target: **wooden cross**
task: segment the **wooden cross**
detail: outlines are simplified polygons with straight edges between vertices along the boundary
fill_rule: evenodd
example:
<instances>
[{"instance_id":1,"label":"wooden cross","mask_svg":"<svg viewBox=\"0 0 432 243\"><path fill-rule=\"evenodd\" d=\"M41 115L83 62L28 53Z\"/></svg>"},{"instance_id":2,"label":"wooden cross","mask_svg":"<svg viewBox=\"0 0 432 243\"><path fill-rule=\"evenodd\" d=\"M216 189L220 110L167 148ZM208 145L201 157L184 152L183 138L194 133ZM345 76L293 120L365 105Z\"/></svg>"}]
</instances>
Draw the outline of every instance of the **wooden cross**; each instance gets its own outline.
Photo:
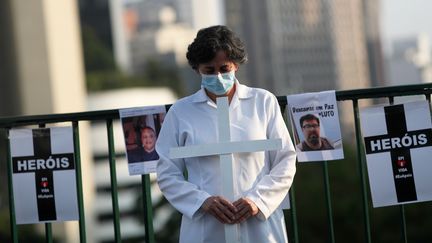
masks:
<instances>
[{"instance_id":1,"label":"wooden cross","mask_svg":"<svg viewBox=\"0 0 432 243\"><path fill-rule=\"evenodd\" d=\"M173 159L205 156L216 155L220 155L220 166L222 178L222 195L230 201L233 202L235 199L233 175L233 153L256 152L270 150L278 150L282 148L282 144L281 139L269 139L231 142L230 133L229 106L227 97L219 97L217 100L218 124L218 129L219 139L218 143L205 144L171 148L169 157ZM225 224L225 235L226 243L235 243L240 242L239 225L235 225Z\"/></svg>"}]
</instances>

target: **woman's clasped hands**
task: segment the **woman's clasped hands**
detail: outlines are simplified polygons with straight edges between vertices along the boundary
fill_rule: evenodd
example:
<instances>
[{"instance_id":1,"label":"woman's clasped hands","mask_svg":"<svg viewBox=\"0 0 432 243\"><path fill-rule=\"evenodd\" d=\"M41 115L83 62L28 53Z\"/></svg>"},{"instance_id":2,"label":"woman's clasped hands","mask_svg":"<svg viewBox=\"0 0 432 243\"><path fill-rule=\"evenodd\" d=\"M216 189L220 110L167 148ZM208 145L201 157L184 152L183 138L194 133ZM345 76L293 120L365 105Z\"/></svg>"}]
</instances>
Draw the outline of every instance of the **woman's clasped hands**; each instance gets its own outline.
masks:
<instances>
[{"instance_id":1,"label":"woman's clasped hands","mask_svg":"<svg viewBox=\"0 0 432 243\"><path fill-rule=\"evenodd\" d=\"M245 220L258 214L259 210L255 203L249 199L244 197L239 199L232 203L228 201L228 200L221 196L211 196L205 200L201 208L205 212L210 214L223 224L236 224L244 222Z\"/></svg>"}]
</instances>

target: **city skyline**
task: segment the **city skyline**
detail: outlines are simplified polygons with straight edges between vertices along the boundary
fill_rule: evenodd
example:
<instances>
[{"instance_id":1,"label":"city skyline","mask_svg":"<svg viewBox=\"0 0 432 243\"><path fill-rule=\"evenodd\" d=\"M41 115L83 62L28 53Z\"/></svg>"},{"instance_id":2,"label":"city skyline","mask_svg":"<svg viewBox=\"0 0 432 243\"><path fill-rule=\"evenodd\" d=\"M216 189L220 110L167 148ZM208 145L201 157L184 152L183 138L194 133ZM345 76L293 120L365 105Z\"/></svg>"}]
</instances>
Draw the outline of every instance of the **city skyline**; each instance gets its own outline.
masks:
<instances>
[{"instance_id":1,"label":"city skyline","mask_svg":"<svg viewBox=\"0 0 432 243\"><path fill-rule=\"evenodd\" d=\"M427 34L432 39L432 27L430 24L432 18L430 14L430 9L432 9L432 1L424 0L414 0L410 1L400 0L381 0L381 18L380 22L381 26L381 35L383 47L383 51L385 55L390 55L392 43L398 39L414 37L423 32Z\"/></svg>"}]
</instances>

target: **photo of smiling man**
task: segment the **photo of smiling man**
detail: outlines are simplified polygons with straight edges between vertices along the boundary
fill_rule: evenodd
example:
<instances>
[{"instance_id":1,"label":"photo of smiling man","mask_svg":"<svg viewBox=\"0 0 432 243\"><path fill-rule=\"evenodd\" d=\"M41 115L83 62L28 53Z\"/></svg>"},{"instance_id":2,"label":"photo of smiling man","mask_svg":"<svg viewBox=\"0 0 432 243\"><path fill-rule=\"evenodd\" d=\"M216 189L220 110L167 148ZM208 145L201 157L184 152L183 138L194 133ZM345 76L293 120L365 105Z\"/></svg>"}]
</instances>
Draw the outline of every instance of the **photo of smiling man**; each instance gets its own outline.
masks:
<instances>
[{"instance_id":1,"label":"photo of smiling man","mask_svg":"<svg viewBox=\"0 0 432 243\"><path fill-rule=\"evenodd\" d=\"M165 106L149 106L145 107L141 107L122 109L119 111L122 125L125 144L126 156L130 175L135 175L146 174L155 172L157 163L159 159L159 156L155 149L155 146L158 136L161 127L166 113Z\"/></svg>"}]
</instances>

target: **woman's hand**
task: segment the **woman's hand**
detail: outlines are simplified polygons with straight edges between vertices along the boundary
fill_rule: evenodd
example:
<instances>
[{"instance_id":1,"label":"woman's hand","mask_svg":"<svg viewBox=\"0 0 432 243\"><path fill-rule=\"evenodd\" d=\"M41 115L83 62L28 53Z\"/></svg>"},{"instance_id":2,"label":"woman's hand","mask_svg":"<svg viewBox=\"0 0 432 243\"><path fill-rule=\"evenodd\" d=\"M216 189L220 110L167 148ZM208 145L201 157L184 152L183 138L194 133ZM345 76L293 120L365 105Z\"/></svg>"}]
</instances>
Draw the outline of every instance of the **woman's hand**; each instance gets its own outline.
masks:
<instances>
[{"instance_id":1,"label":"woman's hand","mask_svg":"<svg viewBox=\"0 0 432 243\"><path fill-rule=\"evenodd\" d=\"M237 211L238 211L234 205L224 198L220 196L211 196L205 200L201 207L203 211L212 215L222 223L225 224L231 224L235 223Z\"/></svg>"},{"instance_id":2,"label":"woman's hand","mask_svg":"<svg viewBox=\"0 0 432 243\"><path fill-rule=\"evenodd\" d=\"M232 204L237 208L236 218L234 223L241 223L248 219L250 217L254 216L258 214L259 210L255 203L251 200L247 198L241 198L236 201Z\"/></svg>"}]
</instances>

